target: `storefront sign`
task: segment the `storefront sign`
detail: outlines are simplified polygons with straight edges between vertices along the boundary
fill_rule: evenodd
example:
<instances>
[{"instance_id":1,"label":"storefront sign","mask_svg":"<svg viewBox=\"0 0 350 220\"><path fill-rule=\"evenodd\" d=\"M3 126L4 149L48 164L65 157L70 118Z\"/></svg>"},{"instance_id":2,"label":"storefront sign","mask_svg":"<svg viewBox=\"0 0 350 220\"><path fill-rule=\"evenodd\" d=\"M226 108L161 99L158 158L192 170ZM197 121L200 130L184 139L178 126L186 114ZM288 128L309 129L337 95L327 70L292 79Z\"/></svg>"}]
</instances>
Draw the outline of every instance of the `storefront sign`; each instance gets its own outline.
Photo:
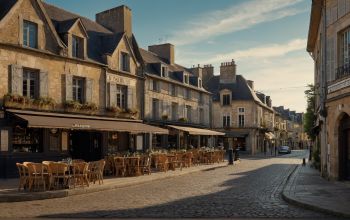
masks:
<instances>
[{"instance_id":1,"label":"storefront sign","mask_svg":"<svg viewBox=\"0 0 350 220\"><path fill-rule=\"evenodd\" d=\"M73 123L72 128L87 129L90 128L90 125L84 124L74 124Z\"/></svg>"},{"instance_id":2,"label":"storefront sign","mask_svg":"<svg viewBox=\"0 0 350 220\"><path fill-rule=\"evenodd\" d=\"M9 139L8 134L8 130L1 130L0 137L0 151L8 151L8 144L9 146L8 137Z\"/></svg>"},{"instance_id":3,"label":"storefront sign","mask_svg":"<svg viewBox=\"0 0 350 220\"><path fill-rule=\"evenodd\" d=\"M131 82L129 81L131 80L117 75L111 74L107 74L107 82L109 82L119 84L126 85L130 85Z\"/></svg>"},{"instance_id":4,"label":"storefront sign","mask_svg":"<svg viewBox=\"0 0 350 220\"><path fill-rule=\"evenodd\" d=\"M328 93L331 93L344 88L347 87L349 87L350 85L350 79L346 79L346 80L341 81L329 86L328 87Z\"/></svg>"}]
</instances>

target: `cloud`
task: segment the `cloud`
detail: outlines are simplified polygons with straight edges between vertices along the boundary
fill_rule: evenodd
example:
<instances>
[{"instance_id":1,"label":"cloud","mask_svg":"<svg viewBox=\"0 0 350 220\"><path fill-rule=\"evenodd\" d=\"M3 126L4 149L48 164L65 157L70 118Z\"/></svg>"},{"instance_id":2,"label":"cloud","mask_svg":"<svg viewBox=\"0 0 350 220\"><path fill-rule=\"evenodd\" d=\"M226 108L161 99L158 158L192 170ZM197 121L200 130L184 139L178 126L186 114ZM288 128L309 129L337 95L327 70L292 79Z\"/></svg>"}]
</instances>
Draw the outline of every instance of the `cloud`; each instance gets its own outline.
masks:
<instances>
[{"instance_id":1,"label":"cloud","mask_svg":"<svg viewBox=\"0 0 350 220\"><path fill-rule=\"evenodd\" d=\"M261 23L277 20L285 17L292 16L305 11L305 9L299 9L291 7L300 2L301 0L253 0L248 2L246 1L241 4L233 6L227 9L212 12L205 14L190 22L179 30L175 30L169 41L176 45L185 45L195 43L212 38L213 37L246 29Z\"/></svg>"}]
</instances>

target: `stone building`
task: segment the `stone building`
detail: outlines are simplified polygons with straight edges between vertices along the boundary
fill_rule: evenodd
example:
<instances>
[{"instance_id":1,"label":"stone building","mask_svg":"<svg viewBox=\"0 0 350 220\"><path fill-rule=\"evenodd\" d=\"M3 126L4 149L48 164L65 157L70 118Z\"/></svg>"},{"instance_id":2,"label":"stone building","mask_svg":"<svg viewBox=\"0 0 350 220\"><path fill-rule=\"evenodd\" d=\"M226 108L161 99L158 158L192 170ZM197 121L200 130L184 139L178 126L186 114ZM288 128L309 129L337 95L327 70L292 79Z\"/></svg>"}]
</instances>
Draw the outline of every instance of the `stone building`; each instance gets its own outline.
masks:
<instances>
[{"instance_id":1,"label":"stone building","mask_svg":"<svg viewBox=\"0 0 350 220\"><path fill-rule=\"evenodd\" d=\"M246 79L241 75L236 74L236 65L233 60L230 62L221 63L219 75L214 75L213 72L207 71L206 80L205 88L213 94L212 113L212 128L226 134L223 140L225 147L239 147L242 151L246 151L253 154L260 152L268 151L268 144L274 137L273 130L274 116L274 112L271 106L271 100L266 96L262 97L262 102L254 90L254 82ZM206 68L212 68L210 65Z\"/></svg>"},{"instance_id":2,"label":"stone building","mask_svg":"<svg viewBox=\"0 0 350 220\"><path fill-rule=\"evenodd\" d=\"M349 142L350 132L350 63L349 59L350 55L350 5L349 1L341 0L313 0L312 4L309 30L307 46L307 50L311 55L315 63L314 68L315 79L316 101L315 111L317 112L317 122L314 129L318 134L314 150L319 149L321 156L321 171L322 175L328 178L341 180L350 179L350 146Z\"/></svg>"},{"instance_id":3,"label":"stone building","mask_svg":"<svg viewBox=\"0 0 350 220\"><path fill-rule=\"evenodd\" d=\"M175 62L174 46L168 43L166 44L148 46L148 50L141 49L141 54L145 63L144 106L144 119L147 123L164 127L169 128L169 135L158 136L153 136L153 148L162 148L166 147L175 148L200 147L205 146L214 147L214 141L213 137L222 134L217 132L208 130L210 127L210 111L211 95L203 86L203 71L201 67L188 69L180 65Z\"/></svg>"},{"instance_id":4,"label":"stone building","mask_svg":"<svg viewBox=\"0 0 350 220\"><path fill-rule=\"evenodd\" d=\"M136 92L143 87L142 58L135 38L132 32L131 10L124 5L96 14L96 22L69 12L39 0L0 0L0 6L0 120L0 177L8 177L16 174L15 162L51 160L59 160L65 157L81 158L88 161L102 158L106 154L122 150L134 150L146 147L145 133L168 133L167 130L143 124L141 120L142 112L142 96Z\"/></svg>"}]
</instances>

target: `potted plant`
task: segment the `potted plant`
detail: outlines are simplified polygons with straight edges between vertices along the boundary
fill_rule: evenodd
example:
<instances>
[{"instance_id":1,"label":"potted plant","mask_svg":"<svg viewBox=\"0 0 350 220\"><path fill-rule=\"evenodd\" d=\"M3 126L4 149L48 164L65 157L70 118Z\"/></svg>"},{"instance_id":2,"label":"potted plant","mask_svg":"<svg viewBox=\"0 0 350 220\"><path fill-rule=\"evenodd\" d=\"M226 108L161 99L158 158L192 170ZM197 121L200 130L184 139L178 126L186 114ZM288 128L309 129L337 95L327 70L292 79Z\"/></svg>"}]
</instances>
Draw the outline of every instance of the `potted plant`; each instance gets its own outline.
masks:
<instances>
[{"instance_id":1,"label":"potted plant","mask_svg":"<svg viewBox=\"0 0 350 220\"><path fill-rule=\"evenodd\" d=\"M6 94L4 97L4 106L10 108L19 108L24 109L22 108L30 107L32 100L25 96L16 95L10 94Z\"/></svg>"},{"instance_id":2,"label":"potted plant","mask_svg":"<svg viewBox=\"0 0 350 220\"><path fill-rule=\"evenodd\" d=\"M94 114L95 114L98 109L98 106L94 103L85 103L81 105L80 109L83 113Z\"/></svg>"},{"instance_id":3,"label":"potted plant","mask_svg":"<svg viewBox=\"0 0 350 220\"><path fill-rule=\"evenodd\" d=\"M181 122L187 122L188 121L187 118L183 117L181 118L179 118L178 121Z\"/></svg>"},{"instance_id":4,"label":"potted plant","mask_svg":"<svg viewBox=\"0 0 350 220\"><path fill-rule=\"evenodd\" d=\"M116 106L109 106L111 107L107 107L106 110L107 115L114 117L118 117L119 115L122 111L122 110L120 107Z\"/></svg>"},{"instance_id":5,"label":"potted plant","mask_svg":"<svg viewBox=\"0 0 350 220\"><path fill-rule=\"evenodd\" d=\"M33 102L33 106L34 106L39 109L42 110L51 110L55 108L56 103L53 98L47 97L40 97L39 99L35 99Z\"/></svg>"},{"instance_id":6,"label":"potted plant","mask_svg":"<svg viewBox=\"0 0 350 220\"><path fill-rule=\"evenodd\" d=\"M136 109L131 109L129 108L121 112L120 117L124 118L133 119L135 118L138 112L138 110Z\"/></svg>"},{"instance_id":7,"label":"potted plant","mask_svg":"<svg viewBox=\"0 0 350 220\"><path fill-rule=\"evenodd\" d=\"M163 116L162 114L162 120L168 120L168 115L164 114Z\"/></svg>"},{"instance_id":8,"label":"potted plant","mask_svg":"<svg viewBox=\"0 0 350 220\"><path fill-rule=\"evenodd\" d=\"M82 105L82 104L76 101L72 100L70 101L68 101L64 102L64 107L66 111L71 112L76 112L80 110Z\"/></svg>"}]
</instances>

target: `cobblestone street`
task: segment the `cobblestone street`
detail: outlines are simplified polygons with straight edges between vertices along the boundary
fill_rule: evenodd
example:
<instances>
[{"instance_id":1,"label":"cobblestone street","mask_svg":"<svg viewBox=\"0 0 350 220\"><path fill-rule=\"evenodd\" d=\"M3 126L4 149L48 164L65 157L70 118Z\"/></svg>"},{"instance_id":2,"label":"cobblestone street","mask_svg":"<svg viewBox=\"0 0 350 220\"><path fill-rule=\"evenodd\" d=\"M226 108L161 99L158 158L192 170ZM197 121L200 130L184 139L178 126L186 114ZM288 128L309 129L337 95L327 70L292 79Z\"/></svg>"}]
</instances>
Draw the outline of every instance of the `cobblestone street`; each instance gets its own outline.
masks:
<instances>
[{"instance_id":1,"label":"cobblestone street","mask_svg":"<svg viewBox=\"0 0 350 220\"><path fill-rule=\"evenodd\" d=\"M191 174L124 188L66 198L27 202L0 204L0 217L7 217L97 217L201 217L237 217L296 218L317 219L331 217L290 205L281 198L281 192L288 176L293 170L296 164L300 164L302 157L307 155L302 151L296 151L291 154L274 158L254 157L245 157L238 165L215 169Z\"/></svg>"}]
</instances>

